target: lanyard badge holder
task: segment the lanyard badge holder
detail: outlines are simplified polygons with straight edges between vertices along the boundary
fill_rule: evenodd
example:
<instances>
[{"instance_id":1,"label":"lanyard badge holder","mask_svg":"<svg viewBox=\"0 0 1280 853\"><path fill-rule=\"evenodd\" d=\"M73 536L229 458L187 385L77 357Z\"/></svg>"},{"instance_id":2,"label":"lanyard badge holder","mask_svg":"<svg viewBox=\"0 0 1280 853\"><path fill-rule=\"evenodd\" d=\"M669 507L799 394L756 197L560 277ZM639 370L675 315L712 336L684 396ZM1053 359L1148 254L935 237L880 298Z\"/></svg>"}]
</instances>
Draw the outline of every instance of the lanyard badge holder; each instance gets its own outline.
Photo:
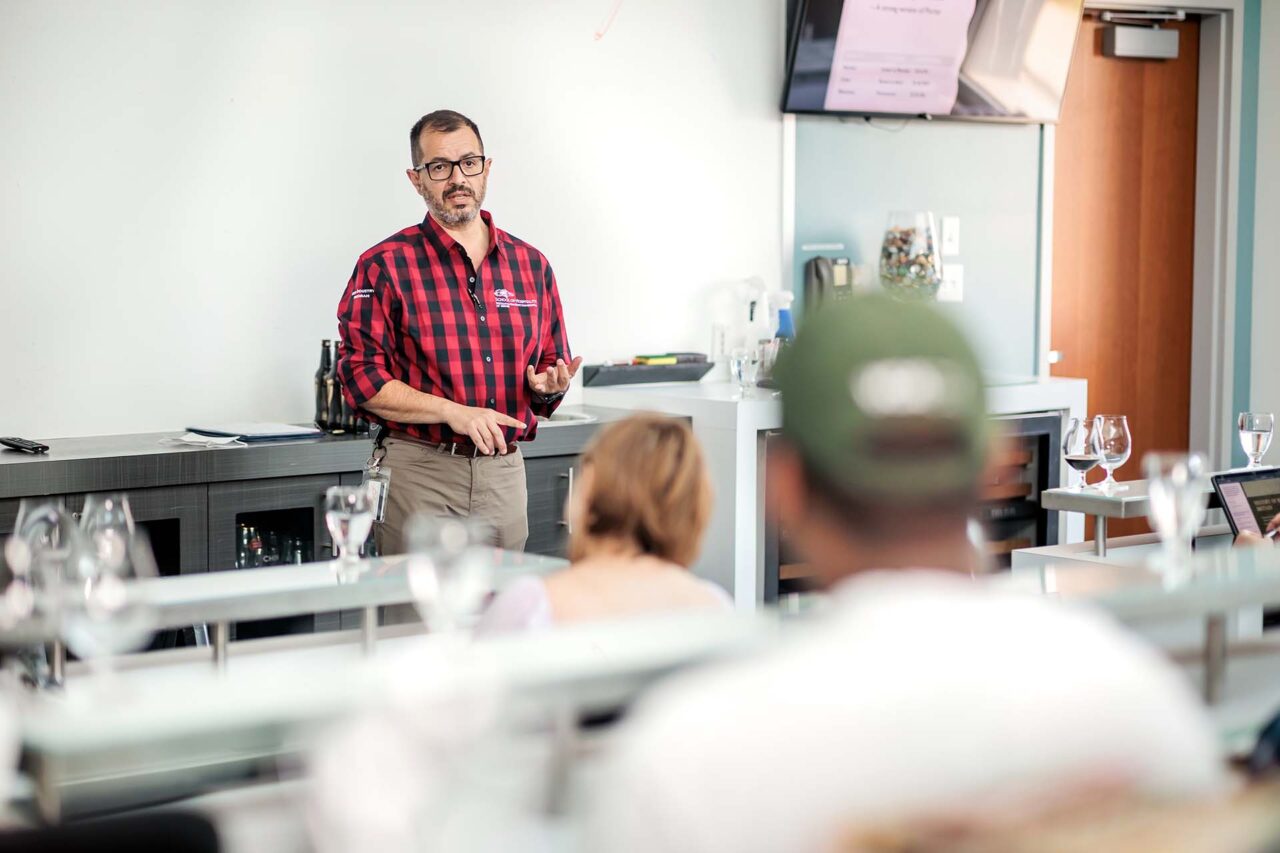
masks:
<instances>
[{"instance_id":1,"label":"lanyard badge holder","mask_svg":"<svg viewBox=\"0 0 1280 853\"><path fill-rule=\"evenodd\" d=\"M379 524L384 521L385 511L390 482L391 472L382 468L382 461L386 454L386 450L379 441L364 469L362 485L370 496L374 512L374 521Z\"/></svg>"}]
</instances>

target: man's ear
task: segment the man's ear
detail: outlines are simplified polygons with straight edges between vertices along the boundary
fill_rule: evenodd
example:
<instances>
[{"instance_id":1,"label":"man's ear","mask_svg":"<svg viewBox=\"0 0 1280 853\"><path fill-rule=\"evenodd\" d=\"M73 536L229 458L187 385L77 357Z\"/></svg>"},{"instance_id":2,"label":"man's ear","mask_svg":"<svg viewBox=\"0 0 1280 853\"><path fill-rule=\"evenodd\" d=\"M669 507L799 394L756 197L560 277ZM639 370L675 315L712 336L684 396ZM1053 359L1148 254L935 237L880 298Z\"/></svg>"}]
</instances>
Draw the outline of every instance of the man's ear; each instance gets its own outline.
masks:
<instances>
[{"instance_id":1,"label":"man's ear","mask_svg":"<svg viewBox=\"0 0 1280 853\"><path fill-rule=\"evenodd\" d=\"M770 518L782 527L794 528L808 515L809 501L802 458L790 445L781 441L772 445L767 459L766 480L766 510Z\"/></svg>"}]
</instances>

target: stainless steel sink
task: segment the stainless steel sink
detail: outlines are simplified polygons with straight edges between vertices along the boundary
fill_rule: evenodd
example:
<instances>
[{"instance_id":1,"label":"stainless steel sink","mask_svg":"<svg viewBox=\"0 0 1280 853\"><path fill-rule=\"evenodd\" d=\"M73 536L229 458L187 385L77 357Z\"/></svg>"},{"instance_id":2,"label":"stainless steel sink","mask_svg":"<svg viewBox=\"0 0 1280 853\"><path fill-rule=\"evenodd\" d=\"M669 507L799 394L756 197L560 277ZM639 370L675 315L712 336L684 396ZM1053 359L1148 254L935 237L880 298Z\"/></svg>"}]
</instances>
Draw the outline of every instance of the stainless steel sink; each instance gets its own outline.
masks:
<instances>
[{"instance_id":1,"label":"stainless steel sink","mask_svg":"<svg viewBox=\"0 0 1280 853\"><path fill-rule=\"evenodd\" d=\"M557 426L589 424L597 421L597 416L589 414L576 412L555 412L549 418L538 415L537 419L540 427L548 428Z\"/></svg>"}]
</instances>

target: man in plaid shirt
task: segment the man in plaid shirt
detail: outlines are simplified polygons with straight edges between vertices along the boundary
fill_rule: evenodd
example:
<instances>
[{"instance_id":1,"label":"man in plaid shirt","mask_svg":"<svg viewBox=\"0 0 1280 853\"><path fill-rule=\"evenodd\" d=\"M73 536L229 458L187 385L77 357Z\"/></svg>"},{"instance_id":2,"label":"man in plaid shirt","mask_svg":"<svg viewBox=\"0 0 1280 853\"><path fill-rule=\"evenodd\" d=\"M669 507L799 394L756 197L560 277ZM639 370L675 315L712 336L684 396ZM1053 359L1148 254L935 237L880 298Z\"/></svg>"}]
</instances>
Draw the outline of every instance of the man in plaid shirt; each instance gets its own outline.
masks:
<instances>
[{"instance_id":1,"label":"man in plaid shirt","mask_svg":"<svg viewBox=\"0 0 1280 853\"><path fill-rule=\"evenodd\" d=\"M337 368L348 401L381 427L379 442L386 452L382 465L392 473L384 521L378 532L381 553L403 552L404 526L413 513L475 517L491 525L500 547L522 550L528 535L525 471L518 443L535 438L536 416L552 414L581 363L569 350L556 281L548 261L538 250L496 227L489 212L481 210L491 165L475 122L458 113L442 109L422 117L410 132L412 164L407 177L428 206L424 222L402 230L361 254L336 312L344 347Z\"/></svg>"}]
</instances>

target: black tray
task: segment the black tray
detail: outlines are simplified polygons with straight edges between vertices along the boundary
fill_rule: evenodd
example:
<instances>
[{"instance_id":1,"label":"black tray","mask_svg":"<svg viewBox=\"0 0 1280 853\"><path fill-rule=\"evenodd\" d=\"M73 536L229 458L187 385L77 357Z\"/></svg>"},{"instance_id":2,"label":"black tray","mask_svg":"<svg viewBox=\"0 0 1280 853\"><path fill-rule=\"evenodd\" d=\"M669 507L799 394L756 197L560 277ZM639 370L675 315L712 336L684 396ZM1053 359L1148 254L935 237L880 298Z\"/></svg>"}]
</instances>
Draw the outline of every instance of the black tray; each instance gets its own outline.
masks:
<instances>
[{"instance_id":1,"label":"black tray","mask_svg":"<svg viewBox=\"0 0 1280 853\"><path fill-rule=\"evenodd\" d=\"M712 362L692 362L672 365L583 365L583 380L585 386L601 386L678 381L698 381L714 366Z\"/></svg>"}]
</instances>

